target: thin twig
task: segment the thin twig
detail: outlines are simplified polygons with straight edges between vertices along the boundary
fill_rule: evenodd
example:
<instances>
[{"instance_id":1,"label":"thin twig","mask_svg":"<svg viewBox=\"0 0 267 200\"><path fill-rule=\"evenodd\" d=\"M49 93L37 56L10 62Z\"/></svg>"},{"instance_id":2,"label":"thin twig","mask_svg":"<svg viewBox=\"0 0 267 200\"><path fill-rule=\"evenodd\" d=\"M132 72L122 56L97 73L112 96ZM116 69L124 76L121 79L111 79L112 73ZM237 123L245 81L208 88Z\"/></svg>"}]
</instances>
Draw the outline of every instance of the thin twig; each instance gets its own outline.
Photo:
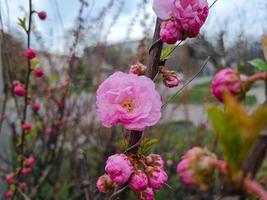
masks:
<instances>
[{"instance_id":1,"label":"thin twig","mask_svg":"<svg viewBox=\"0 0 267 200\"><path fill-rule=\"evenodd\" d=\"M128 183L127 185L115 192L110 196L109 200L111 200L115 197L122 193L123 192L128 188Z\"/></svg>"},{"instance_id":2,"label":"thin twig","mask_svg":"<svg viewBox=\"0 0 267 200\"><path fill-rule=\"evenodd\" d=\"M181 88L172 96L162 105L162 109L177 95L192 82L203 70L206 66L210 58L210 56L208 56L208 57L204 62L204 63L198 72L181 87L183 88Z\"/></svg>"}]
</instances>

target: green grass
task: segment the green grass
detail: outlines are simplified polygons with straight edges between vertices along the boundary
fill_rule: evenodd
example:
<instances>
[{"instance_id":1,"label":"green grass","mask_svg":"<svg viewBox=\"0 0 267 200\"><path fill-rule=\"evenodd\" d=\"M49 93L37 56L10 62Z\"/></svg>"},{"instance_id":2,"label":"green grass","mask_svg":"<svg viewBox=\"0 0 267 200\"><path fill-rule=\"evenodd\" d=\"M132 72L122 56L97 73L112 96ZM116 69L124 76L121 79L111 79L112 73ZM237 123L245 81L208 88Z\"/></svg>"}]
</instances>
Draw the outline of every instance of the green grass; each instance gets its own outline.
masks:
<instances>
[{"instance_id":1,"label":"green grass","mask_svg":"<svg viewBox=\"0 0 267 200\"><path fill-rule=\"evenodd\" d=\"M173 103L179 103L183 102L183 98L189 102L191 104L195 104L212 103L216 103L218 102L212 94L211 95L210 88L210 82L206 82L199 85L197 85L188 90L187 93L185 93L175 96L172 100ZM244 102L248 105L255 105L257 102L257 100L255 96L250 96L252 95L248 96L247 96Z\"/></svg>"}]
</instances>

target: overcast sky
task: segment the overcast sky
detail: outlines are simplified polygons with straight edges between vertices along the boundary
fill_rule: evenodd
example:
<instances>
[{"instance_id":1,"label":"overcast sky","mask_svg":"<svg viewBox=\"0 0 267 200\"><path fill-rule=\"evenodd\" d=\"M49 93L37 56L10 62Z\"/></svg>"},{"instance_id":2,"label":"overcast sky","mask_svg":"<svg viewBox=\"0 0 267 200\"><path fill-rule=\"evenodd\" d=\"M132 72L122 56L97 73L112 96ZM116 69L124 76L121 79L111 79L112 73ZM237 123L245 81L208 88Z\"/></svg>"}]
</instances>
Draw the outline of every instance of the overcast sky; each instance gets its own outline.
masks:
<instances>
[{"instance_id":1,"label":"overcast sky","mask_svg":"<svg viewBox=\"0 0 267 200\"><path fill-rule=\"evenodd\" d=\"M267 31L267 4L266 0L255 0L251 1L245 0L218 0L218 1L210 11L210 12L207 22L202 30L207 36L212 37L216 36L223 28L229 30L227 38L228 43L234 40L241 30L245 30L247 37L254 40L263 35L264 31ZM33 0L34 7L37 11L44 10L48 13L48 17L46 21L35 20L38 30L40 30L45 40L46 49L57 51L62 51L66 33L73 25L77 16L80 4L78 0ZM127 28L130 22L134 17L136 13L137 7L141 0L114 0L114 5L110 8L108 10L105 20L106 27L102 27L103 31L97 36L101 39L108 31L113 18L119 10L121 11L118 19L110 31L106 40L110 43L122 41L126 38L133 39L138 39L143 37L143 30L140 24L140 20L143 18L144 14L149 14L149 17L147 21L147 26L153 29L153 24L155 17L151 7L152 3L152 0L148 0L147 6L139 11L137 21L129 35L127 32ZM1 12L5 26L5 30L14 30L18 29L16 24L17 18L25 15L21 7L28 10L28 0L0 0ZM96 17L103 8L111 0L88 0L89 6L85 11L83 16L86 20L86 27L90 27L91 21ZM209 0L210 5L214 0Z\"/></svg>"}]
</instances>

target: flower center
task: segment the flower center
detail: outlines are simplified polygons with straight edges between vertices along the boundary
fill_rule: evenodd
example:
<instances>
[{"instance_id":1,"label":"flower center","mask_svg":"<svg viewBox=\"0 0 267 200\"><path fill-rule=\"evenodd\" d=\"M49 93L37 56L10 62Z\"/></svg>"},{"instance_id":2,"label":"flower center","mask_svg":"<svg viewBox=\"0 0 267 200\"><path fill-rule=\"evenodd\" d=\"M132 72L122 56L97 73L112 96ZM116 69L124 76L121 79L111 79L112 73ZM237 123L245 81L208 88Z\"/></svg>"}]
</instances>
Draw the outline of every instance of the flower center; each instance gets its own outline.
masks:
<instances>
[{"instance_id":1,"label":"flower center","mask_svg":"<svg viewBox=\"0 0 267 200\"><path fill-rule=\"evenodd\" d=\"M133 102L130 100L125 100L121 102L121 106L127 110L128 112L132 112L134 108Z\"/></svg>"}]
</instances>

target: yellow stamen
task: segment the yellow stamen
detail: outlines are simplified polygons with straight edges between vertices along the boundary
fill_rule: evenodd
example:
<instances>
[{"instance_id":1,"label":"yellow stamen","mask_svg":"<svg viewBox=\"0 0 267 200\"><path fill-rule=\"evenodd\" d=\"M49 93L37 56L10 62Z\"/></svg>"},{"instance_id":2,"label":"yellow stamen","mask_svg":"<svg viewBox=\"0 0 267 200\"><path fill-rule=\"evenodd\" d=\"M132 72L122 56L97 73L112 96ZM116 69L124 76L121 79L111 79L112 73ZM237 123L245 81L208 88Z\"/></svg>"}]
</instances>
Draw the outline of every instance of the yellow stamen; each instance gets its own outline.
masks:
<instances>
[{"instance_id":1,"label":"yellow stamen","mask_svg":"<svg viewBox=\"0 0 267 200\"><path fill-rule=\"evenodd\" d=\"M122 102L121 101L121 106L127 110L128 112L132 112L134 108L133 103L132 101L126 100Z\"/></svg>"}]
</instances>

